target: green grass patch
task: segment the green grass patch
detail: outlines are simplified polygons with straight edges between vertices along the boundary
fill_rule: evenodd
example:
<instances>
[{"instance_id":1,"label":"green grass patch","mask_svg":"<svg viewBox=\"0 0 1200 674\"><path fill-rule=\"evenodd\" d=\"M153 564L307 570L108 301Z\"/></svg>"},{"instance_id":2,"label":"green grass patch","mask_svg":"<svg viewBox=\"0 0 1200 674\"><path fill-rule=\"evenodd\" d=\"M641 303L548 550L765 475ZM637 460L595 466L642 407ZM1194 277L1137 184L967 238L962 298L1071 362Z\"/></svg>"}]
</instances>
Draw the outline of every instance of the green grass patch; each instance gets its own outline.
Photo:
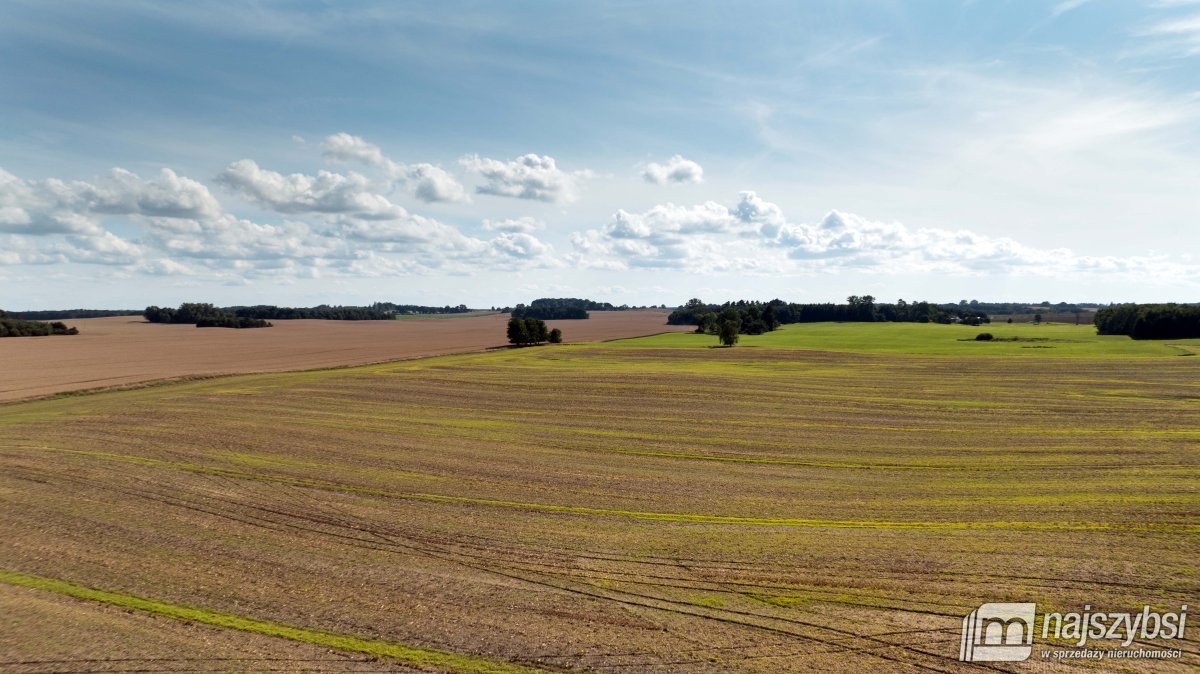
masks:
<instances>
[{"instance_id":1,"label":"green grass patch","mask_svg":"<svg viewBox=\"0 0 1200 674\"><path fill-rule=\"evenodd\" d=\"M326 647L341 651L391 658L422 668L481 674L520 674L545 670L507 663L497 662L478 657L413 646L395 642L377 640L301 627L184 605L179 605L133 595L90 588L58 579L0 569L0 582L139 611L179 621L214 626Z\"/></svg>"},{"instance_id":2,"label":"green grass patch","mask_svg":"<svg viewBox=\"0 0 1200 674\"><path fill-rule=\"evenodd\" d=\"M810 323L787 325L764 335L742 335L737 348L770 348L894 354L1047 357L1110 357L1114 358L1177 357L1183 352L1200 351L1200 340L1133 340L1125 336L1097 335L1093 325L1049 324L998 324L979 326L903 323ZM606 343L606 348L707 348L717 346L717 337L687 333L666 333L653 336ZM996 339L989 341L977 341L973 338L982 331L992 332ZM1028 348L1033 345L1048 348Z\"/></svg>"}]
</instances>

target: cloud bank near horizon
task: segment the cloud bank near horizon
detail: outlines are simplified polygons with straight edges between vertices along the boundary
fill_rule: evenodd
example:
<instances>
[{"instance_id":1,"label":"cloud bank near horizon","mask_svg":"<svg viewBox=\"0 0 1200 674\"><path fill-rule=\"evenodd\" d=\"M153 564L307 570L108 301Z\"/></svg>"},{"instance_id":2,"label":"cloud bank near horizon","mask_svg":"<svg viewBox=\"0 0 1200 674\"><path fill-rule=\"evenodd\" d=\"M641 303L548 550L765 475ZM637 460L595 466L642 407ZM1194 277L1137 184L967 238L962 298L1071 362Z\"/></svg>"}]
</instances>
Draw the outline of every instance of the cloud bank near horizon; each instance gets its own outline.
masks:
<instances>
[{"instance_id":1,"label":"cloud bank near horizon","mask_svg":"<svg viewBox=\"0 0 1200 674\"><path fill-rule=\"evenodd\" d=\"M714 199L691 205L664 202L639 210L614 202L608 221L556 228L531 215L483 219L468 228L417 210L437 203L466 204L470 183L479 199L514 199L567 208L594 173L586 169L563 171L553 157L531 153L507 161L464 156L455 175L431 163L400 164L357 135L336 132L321 143L322 157L334 167L284 174L246 158L234 160L207 183L165 167L149 179L119 167L96 179L24 179L0 168L0 268L103 265L125 276L184 277L199 281L233 282L264 278L366 278L447 273L466 276L493 271L565 268L619 272L632 270L769 276L825 274L852 271L883 275L914 275L1080 277L1099 275L1165 283L1192 283L1200 268L1191 258L1160 255L1095 256L1063 248L1045 249L969 230L913 226L832 210L814 223L789 218L780 206L747 189L726 202ZM648 166L641 178L650 183L700 183L704 170L678 154L666 164ZM354 163L367 173L341 168Z\"/></svg>"}]
</instances>

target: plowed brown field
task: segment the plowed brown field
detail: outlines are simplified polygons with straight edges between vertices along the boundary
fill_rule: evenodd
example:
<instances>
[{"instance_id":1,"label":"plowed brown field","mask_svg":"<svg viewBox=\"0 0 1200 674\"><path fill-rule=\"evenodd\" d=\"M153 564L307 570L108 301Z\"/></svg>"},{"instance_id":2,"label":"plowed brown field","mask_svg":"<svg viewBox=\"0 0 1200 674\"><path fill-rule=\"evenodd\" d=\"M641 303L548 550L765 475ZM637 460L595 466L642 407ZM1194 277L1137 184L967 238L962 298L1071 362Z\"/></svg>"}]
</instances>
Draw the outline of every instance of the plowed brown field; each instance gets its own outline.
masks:
<instances>
[{"instance_id":1,"label":"plowed brown field","mask_svg":"<svg viewBox=\"0 0 1200 674\"><path fill-rule=\"evenodd\" d=\"M198 329L189 325L154 325L130 316L67 321L81 330L79 336L11 338L0 340L0 402L77 390L121 386L172 378L206 375L295 370L364 364L415 357L474 351L505 345L506 314L454 318L435 318L394 321L330 321L310 320L276 321L273 328L254 330ZM567 343L616 339L692 328L666 325L665 311L629 311L625 312L593 312L589 320L549 321L550 327L560 327Z\"/></svg>"}]
</instances>

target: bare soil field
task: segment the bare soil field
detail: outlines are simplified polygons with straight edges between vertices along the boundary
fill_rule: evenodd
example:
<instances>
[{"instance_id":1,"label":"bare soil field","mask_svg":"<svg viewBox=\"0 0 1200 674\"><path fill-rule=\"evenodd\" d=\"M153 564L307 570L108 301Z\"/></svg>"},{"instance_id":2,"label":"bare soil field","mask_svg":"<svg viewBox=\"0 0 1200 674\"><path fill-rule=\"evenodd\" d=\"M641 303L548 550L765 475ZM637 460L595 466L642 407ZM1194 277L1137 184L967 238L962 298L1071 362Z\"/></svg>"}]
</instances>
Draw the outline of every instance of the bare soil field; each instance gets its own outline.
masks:
<instances>
[{"instance_id":1,"label":"bare soil field","mask_svg":"<svg viewBox=\"0 0 1200 674\"><path fill-rule=\"evenodd\" d=\"M1096 314L1092 311L1083 311L1078 314L1070 313L1060 313L1048 311L1041 313L1042 323L1061 323L1075 325L1092 325ZM1010 318L1014 323L1030 323L1034 322L1036 314L993 314L989 316L993 324L1007 323Z\"/></svg>"},{"instance_id":2,"label":"bare soil field","mask_svg":"<svg viewBox=\"0 0 1200 674\"><path fill-rule=\"evenodd\" d=\"M1038 612L1177 610L1200 595L1200 359L1045 358L847 353L765 348L643 348L623 342L503 350L329 370L256 374L0 405L0 584L77 605L126 608L161 625L150 636L167 640L181 622L379 656L379 663L453 672L853 672L1096 671L1092 664L1040 659L1030 663L958 663L962 617L985 602L1037 602ZM1179 660L1104 662L1102 671L1196 671L1200 645L1191 629L1181 641L1138 640L1133 647L1181 649ZM21 652L30 661L58 648L42 639ZM98 640L103 657L122 657L124 647ZM1070 642L1040 639L1036 649L1070 649Z\"/></svg>"},{"instance_id":3,"label":"bare soil field","mask_svg":"<svg viewBox=\"0 0 1200 674\"><path fill-rule=\"evenodd\" d=\"M80 329L80 335L67 337L28 337L0 339L0 402L77 390L121 386L177 377L322 368L481 350L504 345L507 314L445 318L411 318L395 321L333 321L307 320L275 321L273 328L240 330L146 323L139 317L113 317L67 321ZM566 343L610 340L692 328L666 325L667 311L592 312L588 320L548 321L548 325L562 329Z\"/></svg>"}]
</instances>

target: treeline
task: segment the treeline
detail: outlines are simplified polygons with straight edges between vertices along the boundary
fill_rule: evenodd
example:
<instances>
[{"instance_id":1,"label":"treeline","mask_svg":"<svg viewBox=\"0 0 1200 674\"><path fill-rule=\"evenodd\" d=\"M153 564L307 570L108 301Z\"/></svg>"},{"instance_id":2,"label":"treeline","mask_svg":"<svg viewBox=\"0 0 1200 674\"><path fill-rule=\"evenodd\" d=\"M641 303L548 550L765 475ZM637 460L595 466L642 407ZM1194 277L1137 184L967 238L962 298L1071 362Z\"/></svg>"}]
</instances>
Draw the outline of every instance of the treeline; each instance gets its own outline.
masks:
<instances>
[{"instance_id":1,"label":"treeline","mask_svg":"<svg viewBox=\"0 0 1200 674\"><path fill-rule=\"evenodd\" d=\"M271 323L259 318L239 316L228 310L216 307L209 303L183 303L177 308L163 308L155 306L148 306L142 314L150 323L185 324L193 324L199 327L254 328L272 327Z\"/></svg>"},{"instance_id":2,"label":"treeline","mask_svg":"<svg viewBox=\"0 0 1200 674\"><path fill-rule=\"evenodd\" d=\"M313 307L284 307L268 305L217 307L206 303L186 303L178 309L150 306L142 313L150 322L163 323L195 323L200 327L218 326L223 327L269 327L252 321L312 319L317 320L392 320L398 315L425 314L450 314L465 313L473 311L464 305L438 307L418 305L402 305L385 302L377 302L367 306L320 305ZM231 321L229 317L249 320ZM198 318L206 319L202 324Z\"/></svg>"},{"instance_id":3,"label":"treeline","mask_svg":"<svg viewBox=\"0 0 1200 674\"><path fill-rule=\"evenodd\" d=\"M942 309L961 309L985 313L990 315L1003 314L1074 314L1096 309L1106 305L1094 303L1070 303L1064 302L1052 303L1048 301L1043 301L1039 303L1031 302L980 302L976 300L961 300L957 303L938 304Z\"/></svg>"},{"instance_id":4,"label":"treeline","mask_svg":"<svg viewBox=\"0 0 1200 674\"><path fill-rule=\"evenodd\" d=\"M1200 306L1169 303L1165 304L1126 304L1107 307L1097 311L1094 320L1098 333L1102 335L1127 335L1134 339L1176 339L1200 337Z\"/></svg>"},{"instance_id":5,"label":"treeline","mask_svg":"<svg viewBox=\"0 0 1200 674\"><path fill-rule=\"evenodd\" d=\"M590 311L625 311L641 309L667 308L664 304L660 307L648 306L631 306L627 304L616 306L607 302L600 302L579 298L540 298L532 301L529 305L519 304L514 307L506 307L499 310L520 318L530 317L544 320L567 319L588 319Z\"/></svg>"},{"instance_id":6,"label":"treeline","mask_svg":"<svg viewBox=\"0 0 1200 674\"><path fill-rule=\"evenodd\" d=\"M448 305L440 307L432 306L397 304L386 302L376 302L369 307L369 309L402 315L419 314L451 314L466 313L474 311L463 304L452 306Z\"/></svg>"},{"instance_id":7,"label":"treeline","mask_svg":"<svg viewBox=\"0 0 1200 674\"><path fill-rule=\"evenodd\" d=\"M50 321L68 319L97 318L119 316L135 316L143 313L138 310L107 310L85 309L71 309L67 310L48 310L8 312L9 317L27 320Z\"/></svg>"},{"instance_id":8,"label":"treeline","mask_svg":"<svg viewBox=\"0 0 1200 674\"><path fill-rule=\"evenodd\" d=\"M778 299L767 302L740 300L719 305L706 303L699 299L692 299L668 316L668 325L698 325L697 331L717 335L725 323L732 321L738 323L738 334L760 334L774 330L784 324L819 322L911 322L979 325L990 322L985 312L960 307L948 308L926 302L908 303L902 299L894 304L876 303L874 296L849 296L846 304L824 303L788 303Z\"/></svg>"},{"instance_id":9,"label":"treeline","mask_svg":"<svg viewBox=\"0 0 1200 674\"><path fill-rule=\"evenodd\" d=\"M509 320L507 328L507 336L510 343L519 346L538 344L545 342L556 343L562 343L562 332L557 327L549 331L544 321L534 318L520 318L514 317Z\"/></svg>"},{"instance_id":10,"label":"treeline","mask_svg":"<svg viewBox=\"0 0 1200 674\"><path fill-rule=\"evenodd\" d=\"M314 307L281 307L270 305L256 305L254 306L234 306L223 310L241 318L250 318L268 320L286 320L307 319L330 320L393 320L396 311L374 305L369 307L357 306L339 306L321 305Z\"/></svg>"},{"instance_id":11,"label":"treeline","mask_svg":"<svg viewBox=\"0 0 1200 674\"><path fill-rule=\"evenodd\" d=\"M16 318L3 311L0 311L0 338L7 337L64 335L78 335L78 329L74 327L69 327L61 322L46 322Z\"/></svg>"}]
</instances>

